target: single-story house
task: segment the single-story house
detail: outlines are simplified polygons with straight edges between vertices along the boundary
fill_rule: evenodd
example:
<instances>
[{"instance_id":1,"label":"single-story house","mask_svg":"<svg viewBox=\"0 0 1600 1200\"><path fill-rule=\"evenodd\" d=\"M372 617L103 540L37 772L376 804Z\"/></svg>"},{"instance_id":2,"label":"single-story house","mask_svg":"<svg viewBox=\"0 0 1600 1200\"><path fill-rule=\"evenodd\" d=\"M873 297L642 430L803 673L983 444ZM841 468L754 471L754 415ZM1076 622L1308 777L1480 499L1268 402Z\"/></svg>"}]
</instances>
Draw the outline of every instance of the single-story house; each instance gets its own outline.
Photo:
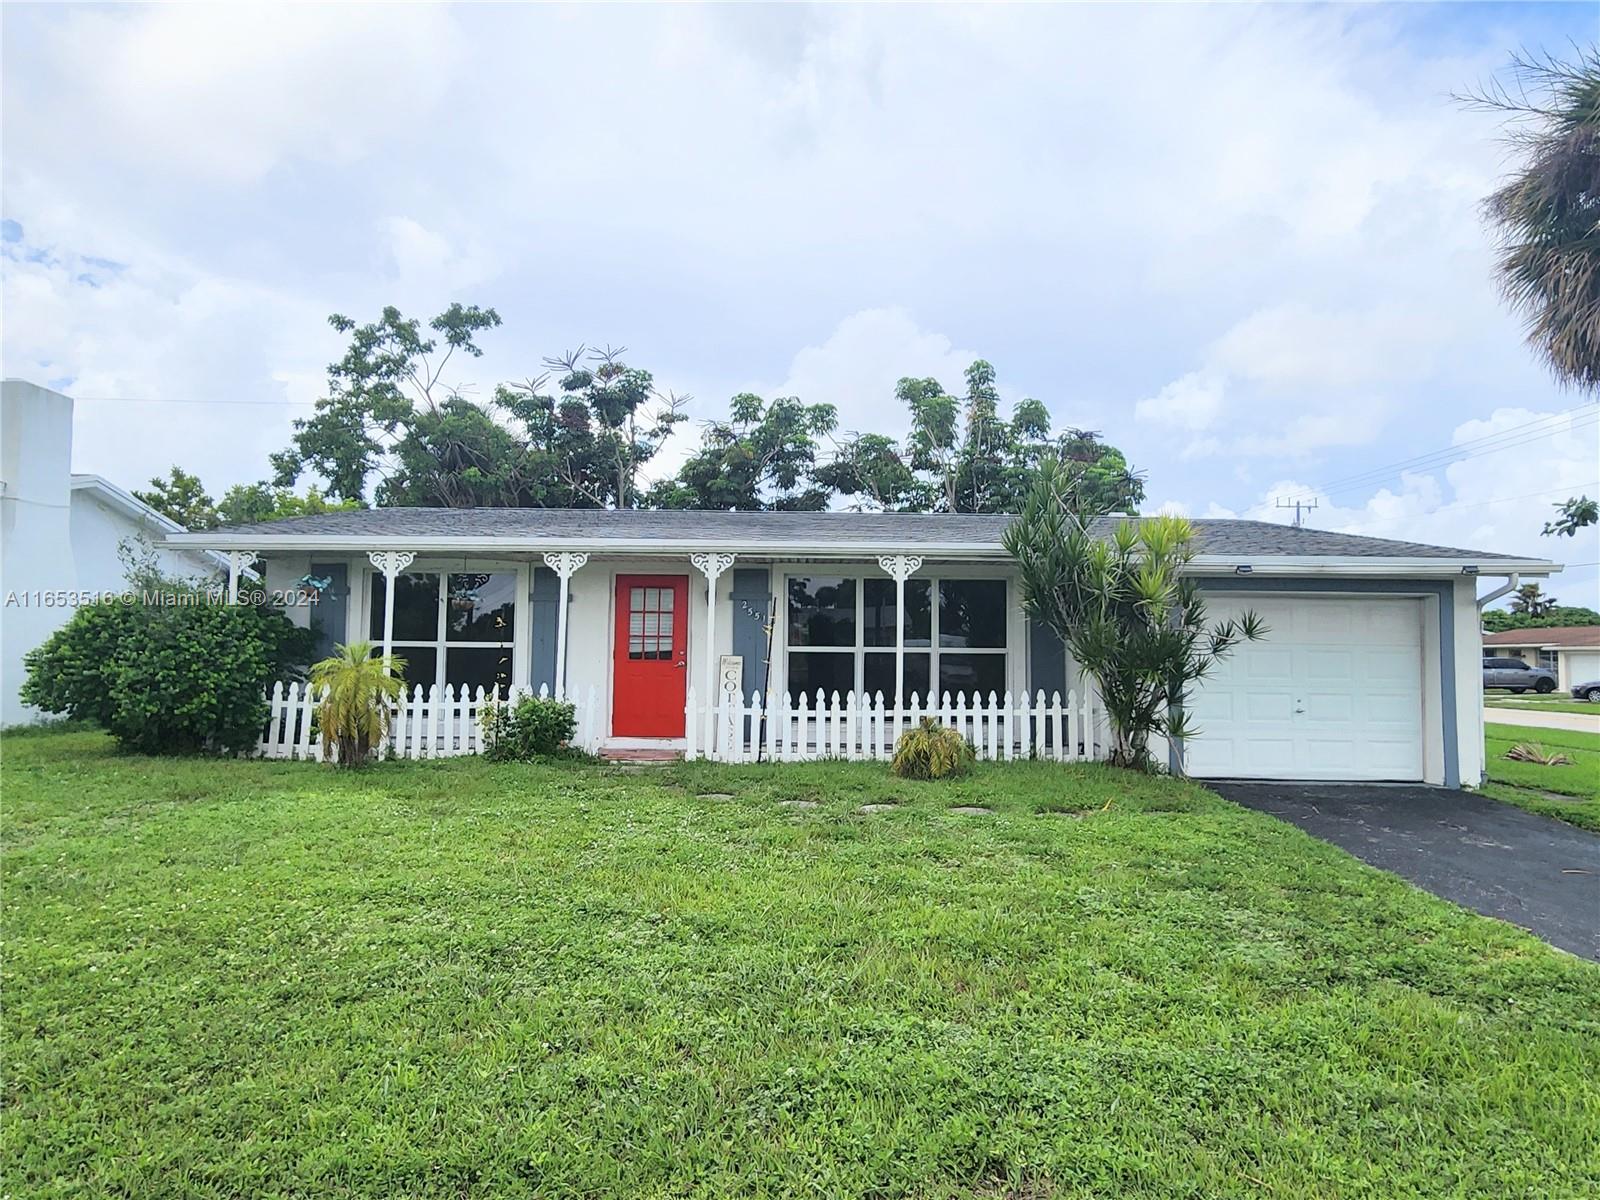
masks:
<instances>
[{"instance_id":1,"label":"single-story house","mask_svg":"<svg viewBox=\"0 0 1600 1200\"><path fill-rule=\"evenodd\" d=\"M323 645L368 638L406 659L407 682L470 687L532 687L597 697L600 750L693 750L700 710L708 696L757 694L791 707L819 696L902 698L958 697L1083 695L1086 690L1059 640L1025 614L1014 564L1002 545L1005 515L406 508L336 513L171 536L168 544L227 552L237 571L259 560L270 590L314 584L322 599L290 612L319 631ZM1163 748L1174 766L1196 776L1476 783L1482 774L1479 576L1543 575L1561 569L1552 562L1241 520L1195 520L1198 553L1192 565L1215 618L1253 608L1271 629L1265 640L1239 648L1201 688L1192 707L1200 733L1186 745ZM1007 719L990 730L1010 748L1017 723Z\"/></svg>"},{"instance_id":2,"label":"single-story house","mask_svg":"<svg viewBox=\"0 0 1600 1200\"><path fill-rule=\"evenodd\" d=\"M1578 684L1600 680L1600 626L1565 626L1557 627L1517 629L1483 634L1484 656L1519 658L1532 665L1557 673L1559 689L1566 691Z\"/></svg>"},{"instance_id":3,"label":"single-story house","mask_svg":"<svg viewBox=\"0 0 1600 1200\"><path fill-rule=\"evenodd\" d=\"M69 396L20 380L0 381L0 598L3 602L3 651L0 655L0 726L38 721L42 714L22 702L19 691L25 678L24 656L68 621L78 603L103 593L120 593L127 587L121 548L141 539L149 544L161 571L176 577L219 577L228 561L208 550L162 546L162 538L185 528L99 475L71 472L74 402Z\"/></svg>"}]
</instances>

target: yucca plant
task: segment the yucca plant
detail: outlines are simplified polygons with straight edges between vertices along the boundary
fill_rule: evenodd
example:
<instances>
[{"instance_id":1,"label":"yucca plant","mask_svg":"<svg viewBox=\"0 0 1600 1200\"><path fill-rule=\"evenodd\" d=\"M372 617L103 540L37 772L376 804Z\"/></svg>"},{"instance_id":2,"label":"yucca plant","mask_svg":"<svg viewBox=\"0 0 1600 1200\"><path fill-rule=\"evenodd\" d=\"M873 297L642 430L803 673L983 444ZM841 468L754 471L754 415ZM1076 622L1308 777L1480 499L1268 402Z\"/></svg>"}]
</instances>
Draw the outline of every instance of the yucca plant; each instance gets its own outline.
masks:
<instances>
[{"instance_id":1,"label":"yucca plant","mask_svg":"<svg viewBox=\"0 0 1600 1200\"><path fill-rule=\"evenodd\" d=\"M970 768L975 756L971 744L955 730L941 725L932 718L923 718L917 727L907 730L898 740L891 763L891 770L895 775L905 778L928 780L946 778L963 774Z\"/></svg>"},{"instance_id":2,"label":"yucca plant","mask_svg":"<svg viewBox=\"0 0 1600 1200\"><path fill-rule=\"evenodd\" d=\"M310 667L311 686L324 693L315 713L326 758L336 749L336 761L342 766L357 766L366 762L388 732L391 704L404 695L404 661L391 655L386 659L373 656L371 642L360 642L335 647L334 654Z\"/></svg>"},{"instance_id":3,"label":"yucca plant","mask_svg":"<svg viewBox=\"0 0 1600 1200\"><path fill-rule=\"evenodd\" d=\"M1083 474L1071 461L1060 459L1041 463L1032 492L1004 537L1006 547L1018 563L1026 610L1053 630L1070 651L1075 662L1096 681L1113 733L1112 763L1144 770L1154 769L1148 743L1155 734L1178 740L1193 735L1185 707L1193 684L1203 679L1240 641L1263 638L1269 630L1253 612L1208 626L1204 601L1193 577L1184 571L1194 556L1192 526L1180 517L1152 517L1123 521L1101 535L1078 501Z\"/></svg>"}]
</instances>

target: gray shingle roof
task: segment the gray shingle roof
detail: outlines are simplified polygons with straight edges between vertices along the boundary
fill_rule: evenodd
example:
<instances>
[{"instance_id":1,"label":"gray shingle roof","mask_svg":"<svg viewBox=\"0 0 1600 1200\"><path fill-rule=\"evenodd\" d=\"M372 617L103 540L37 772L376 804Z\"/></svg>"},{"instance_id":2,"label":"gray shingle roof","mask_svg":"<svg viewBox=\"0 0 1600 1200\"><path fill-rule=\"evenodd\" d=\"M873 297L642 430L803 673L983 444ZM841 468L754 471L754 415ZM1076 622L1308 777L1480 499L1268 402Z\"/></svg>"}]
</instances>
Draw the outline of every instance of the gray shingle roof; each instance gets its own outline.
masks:
<instances>
[{"instance_id":1,"label":"gray shingle roof","mask_svg":"<svg viewBox=\"0 0 1600 1200\"><path fill-rule=\"evenodd\" d=\"M747 544L766 542L825 546L906 547L956 545L999 548L1001 536L1013 518L1008 515L800 512L623 511L584 509L504 509L389 508L323 514L274 522L229 526L213 531L219 537L261 536L263 550L275 539L291 537L398 538L502 537L520 540L592 540L697 542L712 550L720 542ZM1352 535L1251 520L1195 519L1198 549L1201 554L1245 556L1520 559L1516 556ZM1119 518L1100 518L1098 526L1108 530Z\"/></svg>"}]
</instances>

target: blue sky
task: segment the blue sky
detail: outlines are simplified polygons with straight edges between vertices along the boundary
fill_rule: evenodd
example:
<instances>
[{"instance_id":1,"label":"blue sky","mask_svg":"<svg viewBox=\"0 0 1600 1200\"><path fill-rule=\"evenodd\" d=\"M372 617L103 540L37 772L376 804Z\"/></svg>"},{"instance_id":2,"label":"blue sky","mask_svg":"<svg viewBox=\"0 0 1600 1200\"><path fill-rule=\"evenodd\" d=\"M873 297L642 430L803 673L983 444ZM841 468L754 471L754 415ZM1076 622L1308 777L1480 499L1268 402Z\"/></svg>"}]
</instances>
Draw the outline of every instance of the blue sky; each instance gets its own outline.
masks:
<instances>
[{"instance_id":1,"label":"blue sky","mask_svg":"<svg viewBox=\"0 0 1600 1200\"><path fill-rule=\"evenodd\" d=\"M1585 401L1549 382L1495 294L1477 203L1507 168L1492 118L1453 105L1449 94L1495 75L1515 47L1554 48L1596 36L1593 6L809 8L77 8L8 6L4 19L4 369L78 394L77 465L131 486L177 460L215 489L261 477L340 346L325 315L371 316L386 302L426 316L454 300L495 305L505 321L471 369L480 392L581 341L618 343L707 416L742 389L835 402L847 429L899 429L893 379L933 373L954 386L974 355L994 362L1007 397L1043 399L1060 421L1100 429L1150 475L1150 502L1195 514L1272 514L1279 496L1319 494L1318 526L1596 563L1600 543L1539 538L1550 504L1570 491L1600 491L1600 432L1557 415ZM1333 491L1318 486L1519 427L1538 439L1457 462L1371 476ZM1578 565L1553 591L1596 604L1596 568Z\"/></svg>"}]
</instances>

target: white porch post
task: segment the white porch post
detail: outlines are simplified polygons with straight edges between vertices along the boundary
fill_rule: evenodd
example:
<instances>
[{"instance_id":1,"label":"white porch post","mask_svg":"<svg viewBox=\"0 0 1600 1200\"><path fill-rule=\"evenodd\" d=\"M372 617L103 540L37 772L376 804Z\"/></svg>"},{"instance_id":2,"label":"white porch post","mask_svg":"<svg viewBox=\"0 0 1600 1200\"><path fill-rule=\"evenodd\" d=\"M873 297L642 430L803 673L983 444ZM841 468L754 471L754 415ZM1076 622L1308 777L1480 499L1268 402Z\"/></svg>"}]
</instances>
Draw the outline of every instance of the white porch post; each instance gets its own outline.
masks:
<instances>
[{"instance_id":1,"label":"white porch post","mask_svg":"<svg viewBox=\"0 0 1600 1200\"><path fill-rule=\"evenodd\" d=\"M372 551L368 553L369 561L374 568L383 571L386 586L382 649L382 653L386 666L392 655L395 591L396 577L410 565L416 557L415 552L399 551Z\"/></svg>"},{"instance_id":2,"label":"white porch post","mask_svg":"<svg viewBox=\"0 0 1600 1200\"><path fill-rule=\"evenodd\" d=\"M243 570L260 561L259 554L252 551L230 551L228 555L228 604L237 604L240 578Z\"/></svg>"},{"instance_id":3,"label":"white porch post","mask_svg":"<svg viewBox=\"0 0 1600 1200\"><path fill-rule=\"evenodd\" d=\"M557 619L557 656L554 686L555 699L562 699L565 694L565 671L567 652L567 633L570 577L588 562L588 553L563 551L544 553L545 564L557 573L560 582Z\"/></svg>"},{"instance_id":4,"label":"white porch post","mask_svg":"<svg viewBox=\"0 0 1600 1200\"><path fill-rule=\"evenodd\" d=\"M896 716L894 722L895 734L898 739L900 718L899 711L903 706L904 640L905 616L905 581L922 567L923 557L900 554L891 556L881 556L878 560L880 567L895 580L896 590L895 697Z\"/></svg>"},{"instance_id":5,"label":"white porch post","mask_svg":"<svg viewBox=\"0 0 1600 1200\"><path fill-rule=\"evenodd\" d=\"M735 561L736 556L731 553L702 552L691 555L691 563L704 574L707 580L707 599L704 658L704 692L706 711L706 734L705 749L709 757L714 748L715 721L714 710L719 691L717 683L716 624L716 581Z\"/></svg>"}]
</instances>

